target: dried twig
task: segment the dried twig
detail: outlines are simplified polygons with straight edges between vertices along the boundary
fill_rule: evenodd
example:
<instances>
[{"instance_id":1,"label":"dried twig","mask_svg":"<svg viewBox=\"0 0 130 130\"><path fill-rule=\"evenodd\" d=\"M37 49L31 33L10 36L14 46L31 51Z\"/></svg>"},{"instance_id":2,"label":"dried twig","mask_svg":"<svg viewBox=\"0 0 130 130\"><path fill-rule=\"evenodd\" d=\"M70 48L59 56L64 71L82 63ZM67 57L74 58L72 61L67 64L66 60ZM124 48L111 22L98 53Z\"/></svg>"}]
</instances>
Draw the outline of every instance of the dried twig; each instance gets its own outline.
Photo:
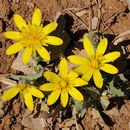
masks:
<instances>
[{"instance_id":1,"label":"dried twig","mask_svg":"<svg viewBox=\"0 0 130 130\"><path fill-rule=\"evenodd\" d=\"M98 19L97 31L101 30L100 29L101 19L101 14L102 16L101 12L102 4L102 0L97 0L98 8L98 17L99 21Z\"/></svg>"},{"instance_id":2,"label":"dried twig","mask_svg":"<svg viewBox=\"0 0 130 130\"><path fill-rule=\"evenodd\" d=\"M130 30L127 31L122 33L115 38L114 41L118 39L119 38L124 37L130 35Z\"/></svg>"},{"instance_id":3,"label":"dried twig","mask_svg":"<svg viewBox=\"0 0 130 130\"><path fill-rule=\"evenodd\" d=\"M96 5L96 3L92 3L94 4L90 4L88 7L80 8L67 8L62 11L65 12L69 10L73 11L71 10L76 11L78 11L76 13L81 11L85 9L87 10L88 9L91 7Z\"/></svg>"},{"instance_id":4,"label":"dried twig","mask_svg":"<svg viewBox=\"0 0 130 130\"><path fill-rule=\"evenodd\" d=\"M116 12L110 19L105 22L105 24L113 22L113 21L115 18L116 17L119 15L119 12Z\"/></svg>"},{"instance_id":5,"label":"dried twig","mask_svg":"<svg viewBox=\"0 0 130 130\"><path fill-rule=\"evenodd\" d=\"M77 15L70 10L66 10L74 17L81 23L88 29L88 27Z\"/></svg>"},{"instance_id":6,"label":"dried twig","mask_svg":"<svg viewBox=\"0 0 130 130\"><path fill-rule=\"evenodd\" d=\"M79 129L77 122L75 123L76 127L76 130L80 130Z\"/></svg>"}]
</instances>

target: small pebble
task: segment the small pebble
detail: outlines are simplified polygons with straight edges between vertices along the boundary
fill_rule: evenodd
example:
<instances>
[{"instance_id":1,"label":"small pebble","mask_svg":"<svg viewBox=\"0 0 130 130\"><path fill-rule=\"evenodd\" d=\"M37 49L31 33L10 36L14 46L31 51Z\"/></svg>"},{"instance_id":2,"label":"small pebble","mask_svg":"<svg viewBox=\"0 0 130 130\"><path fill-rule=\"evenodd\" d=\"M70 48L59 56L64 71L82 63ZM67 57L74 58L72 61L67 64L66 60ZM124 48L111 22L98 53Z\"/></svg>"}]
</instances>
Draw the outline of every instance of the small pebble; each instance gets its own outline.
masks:
<instances>
[{"instance_id":1,"label":"small pebble","mask_svg":"<svg viewBox=\"0 0 130 130\"><path fill-rule=\"evenodd\" d=\"M97 17L93 17L92 20L92 30L95 30L97 27L98 22L98 18Z\"/></svg>"},{"instance_id":2,"label":"small pebble","mask_svg":"<svg viewBox=\"0 0 130 130\"><path fill-rule=\"evenodd\" d=\"M29 1L26 2L28 3L26 3L29 8L33 8L34 7L34 3Z\"/></svg>"}]
</instances>

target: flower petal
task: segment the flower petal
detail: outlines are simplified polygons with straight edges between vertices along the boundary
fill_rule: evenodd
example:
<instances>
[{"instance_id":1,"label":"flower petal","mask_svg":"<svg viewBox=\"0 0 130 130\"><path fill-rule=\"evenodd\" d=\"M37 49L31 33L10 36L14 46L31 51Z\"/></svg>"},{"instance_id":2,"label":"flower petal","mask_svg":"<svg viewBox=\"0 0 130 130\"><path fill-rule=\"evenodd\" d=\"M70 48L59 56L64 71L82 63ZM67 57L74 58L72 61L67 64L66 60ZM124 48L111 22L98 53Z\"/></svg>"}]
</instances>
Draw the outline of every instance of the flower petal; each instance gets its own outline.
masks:
<instances>
[{"instance_id":1,"label":"flower petal","mask_svg":"<svg viewBox=\"0 0 130 130\"><path fill-rule=\"evenodd\" d=\"M67 107L66 106L68 102L68 91L67 93L66 89L63 89L61 92L61 103L63 107Z\"/></svg>"},{"instance_id":2,"label":"flower petal","mask_svg":"<svg viewBox=\"0 0 130 130\"><path fill-rule=\"evenodd\" d=\"M79 74L85 74L90 68L91 67L86 65L82 65L78 67L73 70Z\"/></svg>"},{"instance_id":3,"label":"flower petal","mask_svg":"<svg viewBox=\"0 0 130 130\"><path fill-rule=\"evenodd\" d=\"M6 32L5 31L4 36L9 39L18 40L22 38L22 36L20 32L12 31L7 31L9 32Z\"/></svg>"},{"instance_id":4,"label":"flower petal","mask_svg":"<svg viewBox=\"0 0 130 130\"><path fill-rule=\"evenodd\" d=\"M90 64L89 63L90 61L86 58L84 57L73 55L69 56L67 58L70 62L71 63L78 65Z\"/></svg>"},{"instance_id":5,"label":"flower petal","mask_svg":"<svg viewBox=\"0 0 130 130\"><path fill-rule=\"evenodd\" d=\"M103 59L102 63L111 62L115 60L119 57L120 57L120 52L116 51L109 53L103 56L104 60Z\"/></svg>"},{"instance_id":6,"label":"flower petal","mask_svg":"<svg viewBox=\"0 0 130 130\"><path fill-rule=\"evenodd\" d=\"M89 83L84 80L80 78L76 78L74 81L74 83L75 87L87 85Z\"/></svg>"},{"instance_id":7,"label":"flower petal","mask_svg":"<svg viewBox=\"0 0 130 130\"><path fill-rule=\"evenodd\" d=\"M98 69L94 71L93 76L94 81L95 85L99 88L102 88L103 84L103 79L101 74L99 70Z\"/></svg>"},{"instance_id":8,"label":"flower petal","mask_svg":"<svg viewBox=\"0 0 130 130\"><path fill-rule=\"evenodd\" d=\"M44 27L43 28L43 32L47 35L52 32L57 28L58 24L56 23L51 23L49 24Z\"/></svg>"},{"instance_id":9,"label":"flower petal","mask_svg":"<svg viewBox=\"0 0 130 130\"><path fill-rule=\"evenodd\" d=\"M104 64L104 65L100 67L100 69L106 72L111 74L115 74L118 73L118 69L114 66L110 64Z\"/></svg>"},{"instance_id":10,"label":"flower petal","mask_svg":"<svg viewBox=\"0 0 130 130\"><path fill-rule=\"evenodd\" d=\"M52 72L48 71L47 71L43 73L44 77L49 81L53 83L58 83L60 81L60 77L56 74Z\"/></svg>"},{"instance_id":11,"label":"flower petal","mask_svg":"<svg viewBox=\"0 0 130 130\"><path fill-rule=\"evenodd\" d=\"M27 28L27 25L23 18L19 15L17 14L15 14L14 17L14 21L17 26L19 29L20 30L22 30L22 28Z\"/></svg>"},{"instance_id":12,"label":"flower petal","mask_svg":"<svg viewBox=\"0 0 130 130\"><path fill-rule=\"evenodd\" d=\"M33 99L31 93L28 92L23 94L24 96L24 100L27 107L32 111L33 109Z\"/></svg>"},{"instance_id":13,"label":"flower petal","mask_svg":"<svg viewBox=\"0 0 130 130\"><path fill-rule=\"evenodd\" d=\"M44 94L38 89L37 90L34 86L30 86L30 90L29 90L32 95L39 98L44 98Z\"/></svg>"},{"instance_id":14,"label":"flower petal","mask_svg":"<svg viewBox=\"0 0 130 130\"><path fill-rule=\"evenodd\" d=\"M91 59L92 57L93 59L95 54L93 46L89 39L87 38L89 37L84 37L83 43L84 47L85 50L88 57L89 58Z\"/></svg>"},{"instance_id":15,"label":"flower petal","mask_svg":"<svg viewBox=\"0 0 130 130\"><path fill-rule=\"evenodd\" d=\"M37 50L39 54L44 60L49 61L50 61L50 55L47 50L43 47L38 48Z\"/></svg>"},{"instance_id":16,"label":"flower petal","mask_svg":"<svg viewBox=\"0 0 130 130\"><path fill-rule=\"evenodd\" d=\"M22 60L24 64L27 64L29 61L31 57L32 53L32 47L26 47L24 50Z\"/></svg>"},{"instance_id":17,"label":"flower petal","mask_svg":"<svg viewBox=\"0 0 130 130\"><path fill-rule=\"evenodd\" d=\"M32 24L39 26L41 22L41 13L40 9L36 8L33 14L32 20Z\"/></svg>"},{"instance_id":18,"label":"flower petal","mask_svg":"<svg viewBox=\"0 0 130 130\"><path fill-rule=\"evenodd\" d=\"M72 70L71 70L68 75L68 80L72 80L71 81L76 79L79 75L75 72Z\"/></svg>"},{"instance_id":19,"label":"flower petal","mask_svg":"<svg viewBox=\"0 0 130 130\"><path fill-rule=\"evenodd\" d=\"M59 65L59 72L62 79L66 79L68 74L68 66L67 61L64 57L60 62Z\"/></svg>"},{"instance_id":20,"label":"flower petal","mask_svg":"<svg viewBox=\"0 0 130 130\"><path fill-rule=\"evenodd\" d=\"M7 56L8 55L11 55L16 53L25 47L23 45L21 42L17 42L15 43L9 47L6 51Z\"/></svg>"},{"instance_id":21,"label":"flower petal","mask_svg":"<svg viewBox=\"0 0 130 130\"><path fill-rule=\"evenodd\" d=\"M100 56L104 54L107 48L108 43L107 38L105 38L101 40L96 50L96 56Z\"/></svg>"},{"instance_id":22,"label":"flower petal","mask_svg":"<svg viewBox=\"0 0 130 130\"><path fill-rule=\"evenodd\" d=\"M72 88L68 89L69 94L76 100L83 101L84 99L83 95L75 88L74 87L70 87Z\"/></svg>"},{"instance_id":23,"label":"flower petal","mask_svg":"<svg viewBox=\"0 0 130 130\"><path fill-rule=\"evenodd\" d=\"M86 80L84 81L89 81L91 78L94 72L94 69L90 68L82 77L82 79Z\"/></svg>"},{"instance_id":24,"label":"flower petal","mask_svg":"<svg viewBox=\"0 0 130 130\"><path fill-rule=\"evenodd\" d=\"M45 42L51 45L59 45L63 44L63 40L60 38L53 36L46 36L46 38Z\"/></svg>"},{"instance_id":25,"label":"flower petal","mask_svg":"<svg viewBox=\"0 0 130 130\"><path fill-rule=\"evenodd\" d=\"M54 104L58 99L60 95L61 91L60 89L57 89L53 91L48 97L47 104L50 105Z\"/></svg>"},{"instance_id":26,"label":"flower petal","mask_svg":"<svg viewBox=\"0 0 130 130\"><path fill-rule=\"evenodd\" d=\"M42 85L41 85L39 89L43 91L52 91L58 88L60 86L58 84L54 83L46 83Z\"/></svg>"},{"instance_id":27,"label":"flower petal","mask_svg":"<svg viewBox=\"0 0 130 130\"><path fill-rule=\"evenodd\" d=\"M20 90L19 86L18 88L19 85L16 86L11 88L2 95L2 100L4 101L9 100L16 96Z\"/></svg>"}]
</instances>

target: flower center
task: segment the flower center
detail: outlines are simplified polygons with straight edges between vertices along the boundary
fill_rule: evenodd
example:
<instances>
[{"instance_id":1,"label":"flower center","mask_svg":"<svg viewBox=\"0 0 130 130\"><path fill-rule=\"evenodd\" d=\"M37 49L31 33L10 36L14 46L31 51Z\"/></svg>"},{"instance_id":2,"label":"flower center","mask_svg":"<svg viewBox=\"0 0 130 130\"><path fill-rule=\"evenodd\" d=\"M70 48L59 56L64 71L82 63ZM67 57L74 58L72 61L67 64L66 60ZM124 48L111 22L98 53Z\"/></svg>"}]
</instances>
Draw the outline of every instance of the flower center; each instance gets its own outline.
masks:
<instances>
[{"instance_id":1,"label":"flower center","mask_svg":"<svg viewBox=\"0 0 130 130\"><path fill-rule=\"evenodd\" d=\"M68 82L62 79L60 82L60 87L63 88L67 88Z\"/></svg>"},{"instance_id":2,"label":"flower center","mask_svg":"<svg viewBox=\"0 0 130 130\"><path fill-rule=\"evenodd\" d=\"M95 59L92 59L91 62L91 67L97 69L99 66L99 61Z\"/></svg>"},{"instance_id":3,"label":"flower center","mask_svg":"<svg viewBox=\"0 0 130 130\"><path fill-rule=\"evenodd\" d=\"M35 24L31 25L30 22L28 22L27 28L23 28L21 32L22 34L22 41L24 45L25 43L25 47L32 47L33 49L37 47L40 47L42 45L42 41L44 40L46 35L43 33L42 24L41 26L33 25Z\"/></svg>"}]
</instances>

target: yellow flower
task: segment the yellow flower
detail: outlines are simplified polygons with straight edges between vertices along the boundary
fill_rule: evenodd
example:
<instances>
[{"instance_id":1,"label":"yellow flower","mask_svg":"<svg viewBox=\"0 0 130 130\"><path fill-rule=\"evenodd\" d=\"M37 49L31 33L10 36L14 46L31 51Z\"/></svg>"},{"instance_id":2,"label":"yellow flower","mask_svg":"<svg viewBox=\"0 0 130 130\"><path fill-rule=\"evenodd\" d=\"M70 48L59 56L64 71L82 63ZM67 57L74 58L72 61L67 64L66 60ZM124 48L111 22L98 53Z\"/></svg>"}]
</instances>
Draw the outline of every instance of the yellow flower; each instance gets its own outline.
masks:
<instances>
[{"instance_id":1,"label":"yellow flower","mask_svg":"<svg viewBox=\"0 0 130 130\"><path fill-rule=\"evenodd\" d=\"M26 106L31 110L33 110L33 100L32 95L39 98L44 98L44 96L42 92L34 87L34 86L27 84L19 84L21 85L17 85L13 87L6 92L5 92L3 96L2 94L2 100L4 101L12 99L14 97L20 92L21 95L23 95Z\"/></svg>"},{"instance_id":2,"label":"yellow flower","mask_svg":"<svg viewBox=\"0 0 130 130\"><path fill-rule=\"evenodd\" d=\"M78 74L73 71L70 71L68 74L68 66L67 62L65 58L63 58L60 62L59 66L59 70L60 76L59 76L52 72L47 71L43 74L46 79L52 83L47 83L42 85L41 87L40 85L40 90L47 91L53 91L49 96L47 102L48 105L52 105L53 104L58 100L59 96L60 96L62 106L65 107L66 107L66 106L68 102L68 93L75 99L81 101L83 101L83 95L74 87L82 86L87 84L89 83L80 78L78 78Z\"/></svg>"},{"instance_id":3,"label":"yellow flower","mask_svg":"<svg viewBox=\"0 0 130 130\"><path fill-rule=\"evenodd\" d=\"M95 84L98 88L102 88L103 84L103 80L102 76L100 72L100 70L102 70L106 72L111 74L115 74L118 73L118 69L112 65L107 63L110 62L111 62L118 58L120 56L120 52L116 51L109 53L104 55L105 52L107 47L108 42L106 38L102 39L99 44L95 53L93 46L87 37L85 37L83 42L84 48L88 57L88 58L73 55L68 57L69 61L74 64L79 65L81 65L73 70L76 71L76 72L83 75L82 78L87 81L89 81L93 75L93 79Z\"/></svg>"},{"instance_id":4,"label":"yellow flower","mask_svg":"<svg viewBox=\"0 0 130 130\"><path fill-rule=\"evenodd\" d=\"M22 49L25 48L23 55L23 63L26 64L27 64L32 54L33 52L33 54L37 51L42 58L47 61L51 60L50 59L50 55L46 49L42 46L48 46L48 44L53 45L60 45L63 43L62 39L59 38L54 36L48 36L48 34L55 30L57 28L58 24L56 23L51 23L47 25L44 28L42 24L40 26L41 20L41 12L39 8L35 9L32 19L32 25L28 20L28 24L24 21L22 17L17 14L14 15L14 21L18 28L19 28L20 32L12 31L6 32L5 31L4 36L10 39L12 39L14 40L19 41L9 47L6 52L7 55L11 55L16 53Z\"/></svg>"}]
</instances>

